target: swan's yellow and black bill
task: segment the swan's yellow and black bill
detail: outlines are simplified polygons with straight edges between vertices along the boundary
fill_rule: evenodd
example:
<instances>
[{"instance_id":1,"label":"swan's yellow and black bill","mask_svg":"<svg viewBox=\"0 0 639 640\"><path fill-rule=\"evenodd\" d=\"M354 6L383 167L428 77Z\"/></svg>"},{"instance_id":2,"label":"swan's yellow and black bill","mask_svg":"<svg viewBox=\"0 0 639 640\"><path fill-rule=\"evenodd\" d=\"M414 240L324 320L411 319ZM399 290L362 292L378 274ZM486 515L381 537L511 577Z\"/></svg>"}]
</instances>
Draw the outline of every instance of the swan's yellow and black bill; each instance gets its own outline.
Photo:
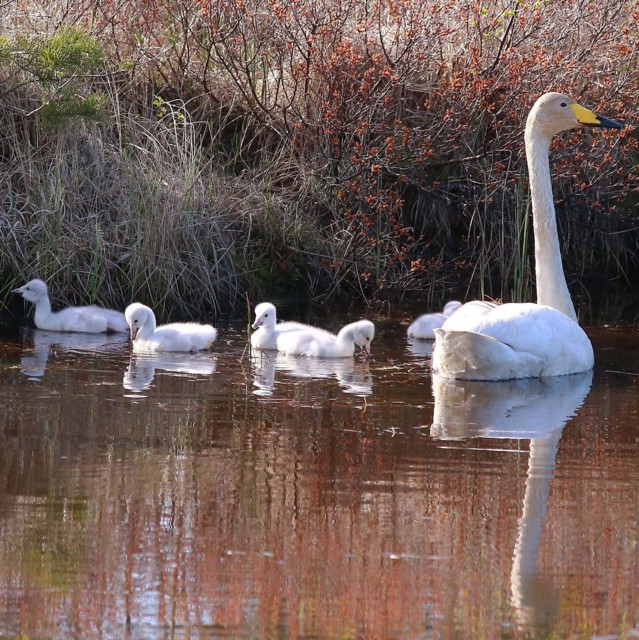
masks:
<instances>
[{"instance_id":1,"label":"swan's yellow and black bill","mask_svg":"<svg viewBox=\"0 0 639 640\"><path fill-rule=\"evenodd\" d=\"M624 126L617 122L602 116L598 115L576 103L574 103L569 105L579 123L585 126L620 129Z\"/></svg>"}]
</instances>

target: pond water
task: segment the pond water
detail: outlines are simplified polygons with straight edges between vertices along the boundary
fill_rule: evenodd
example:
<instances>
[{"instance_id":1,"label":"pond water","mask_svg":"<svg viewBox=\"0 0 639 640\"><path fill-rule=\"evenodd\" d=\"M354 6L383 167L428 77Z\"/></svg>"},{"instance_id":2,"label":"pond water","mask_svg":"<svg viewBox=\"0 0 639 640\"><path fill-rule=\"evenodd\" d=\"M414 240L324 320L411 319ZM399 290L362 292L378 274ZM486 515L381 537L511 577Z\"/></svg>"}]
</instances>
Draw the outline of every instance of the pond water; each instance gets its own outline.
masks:
<instances>
[{"instance_id":1,"label":"pond water","mask_svg":"<svg viewBox=\"0 0 639 640\"><path fill-rule=\"evenodd\" d=\"M245 333L223 330L212 352L193 355L134 356L125 336L83 336L24 330L2 336L0 350L0 636L63 638L397 638L639 638L639 332L629 329L590 327L598 365L592 374L518 383L433 383L429 369L429 343L408 344L403 326L380 320L371 360L316 361L274 356L250 359Z\"/></svg>"}]
</instances>

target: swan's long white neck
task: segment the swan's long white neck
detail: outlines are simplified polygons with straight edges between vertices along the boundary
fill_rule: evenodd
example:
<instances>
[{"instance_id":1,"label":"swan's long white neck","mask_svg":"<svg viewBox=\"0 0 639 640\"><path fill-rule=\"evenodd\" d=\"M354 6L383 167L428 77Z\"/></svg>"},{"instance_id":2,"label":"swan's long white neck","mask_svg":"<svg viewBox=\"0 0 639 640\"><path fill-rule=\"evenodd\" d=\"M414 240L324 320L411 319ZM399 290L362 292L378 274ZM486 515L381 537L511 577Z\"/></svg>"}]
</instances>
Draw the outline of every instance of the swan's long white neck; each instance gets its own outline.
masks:
<instances>
[{"instance_id":1,"label":"swan's long white neck","mask_svg":"<svg viewBox=\"0 0 639 640\"><path fill-rule=\"evenodd\" d=\"M536 130L533 113L526 124L525 142L531 192L535 249L537 300L538 304L547 305L560 311L573 320L577 321L575 310L568 290L562 264L553 197L549 160L549 154L551 135Z\"/></svg>"},{"instance_id":2,"label":"swan's long white neck","mask_svg":"<svg viewBox=\"0 0 639 640\"><path fill-rule=\"evenodd\" d=\"M146 312L144 322L139 331L137 337L143 339L148 339L155 332L156 328L156 320L154 314Z\"/></svg>"},{"instance_id":3,"label":"swan's long white neck","mask_svg":"<svg viewBox=\"0 0 639 640\"><path fill-rule=\"evenodd\" d=\"M44 322L52 316L51 304L48 295L44 295L43 297L38 300L35 304L35 308L34 321L37 327Z\"/></svg>"},{"instance_id":4,"label":"swan's long white neck","mask_svg":"<svg viewBox=\"0 0 639 640\"><path fill-rule=\"evenodd\" d=\"M518 524L518 534L513 555L513 563L511 571L511 585L512 603L516 610L521 612L533 605L536 597L535 586L537 579L539 549L550 486L554 473L556 454L563 427L554 431L548 438L532 439L530 443L530 453L523 505L523 511Z\"/></svg>"},{"instance_id":5,"label":"swan's long white neck","mask_svg":"<svg viewBox=\"0 0 639 640\"><path fill-rule=\"evenodd\" d=\"M354 335L356 327L355 327L353 322L341 328L337 335L337 343L340 345L351 345L354 341Z\"/></svg>"}]
</instances>

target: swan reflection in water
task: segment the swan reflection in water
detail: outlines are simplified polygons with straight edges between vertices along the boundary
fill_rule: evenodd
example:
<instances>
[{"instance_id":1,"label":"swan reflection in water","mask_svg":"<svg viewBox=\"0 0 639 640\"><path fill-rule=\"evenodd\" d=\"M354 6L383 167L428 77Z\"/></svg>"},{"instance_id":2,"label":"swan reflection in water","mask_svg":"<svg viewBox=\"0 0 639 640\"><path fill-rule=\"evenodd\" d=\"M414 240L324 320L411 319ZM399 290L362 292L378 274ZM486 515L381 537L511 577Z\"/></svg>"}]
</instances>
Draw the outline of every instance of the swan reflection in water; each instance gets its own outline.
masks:
<instances>
[{"instance_id":1,"label":"swan reflection in water","mask_svg":"<svg viewBox=\"0 0 639 640\"><path fill-rule=\"evenodd\" d=\"M152 353L132 353L130 363L123 377L123 385L125 389L137 392L146 390L150 387L158 370L170 373L185 374L205 376L213 374L216 370L216 357L205 353L160 352Z\"/></svg>"},{"instance_id":2,"label":"swan reflection in water","mask_svg":"<svg viewBox=\"0 0 639 640\"><path fill-rule=\"evenodd\" d=\"M272 395L276 377L276 371L281 371L290 376L299 378L336 379L345 393L361 396L369 396L372 392L372 376L367 362L361 362L352 357L328 359L299 356L289 356L272 351L257 351L252 352L251 359L254 377L254 394L264 396Z\"/></svg>"},{"instance_id":3,"label":"swan reflection in water","mask_svg":"<svg viewBox=\"0 0 639 640\"><path fill-rule=\"evenodd\" d=\"M129 339L125 333L100 333L96 334L84 333L67 333L34 329L23 329L22 337L25 345L20 359L20 372L30 378L41 378L45 373L49 357L58 350L70 353L83 353L90 352L103 354L116 351L124 347Z\"/></svg>"},{"instance_id":4,"label":"swan reflection in water","mask_svg":"<svg viewBox=\"0 0 639 640\"><path fill-rule=\"evenodd\" d=\"M474 438L530 439L529 458L521 516L518 523L518 535L514 549L511 576L511 602L521 624L544 624L560 606L557 594L538 576L537 559L550 484L553 476L558 445L565 425L583 404L591 386L593 376L591 372L543 379L527 379L496 382L481 382L444 379L439 376L433 376L433 388L435 404L431 436L444 440Z\"/></svg>"}]
</instances>

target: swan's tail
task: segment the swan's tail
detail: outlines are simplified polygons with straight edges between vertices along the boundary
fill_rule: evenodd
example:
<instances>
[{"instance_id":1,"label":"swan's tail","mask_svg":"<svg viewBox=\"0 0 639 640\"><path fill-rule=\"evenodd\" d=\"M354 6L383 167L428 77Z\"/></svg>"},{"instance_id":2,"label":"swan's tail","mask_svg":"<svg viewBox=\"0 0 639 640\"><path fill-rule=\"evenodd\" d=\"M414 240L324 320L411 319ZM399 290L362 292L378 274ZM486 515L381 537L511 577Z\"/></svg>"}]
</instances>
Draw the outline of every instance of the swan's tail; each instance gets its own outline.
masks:
<instances>
[{"instance_id":1,"label":"swan's tail","mask_svg":"<svg viewBox=\"0 0 639 640\"><path fill-rule=\"evenodd\" d=\"M541 376L544 364L543 360L529 353L515 351L508 345L488 335L467 331L448 331L441 329L435 329L436 340L432 360L432 368L435 373L449 378L475 380L500 380Z\"/></svg>"}]
</instances>

